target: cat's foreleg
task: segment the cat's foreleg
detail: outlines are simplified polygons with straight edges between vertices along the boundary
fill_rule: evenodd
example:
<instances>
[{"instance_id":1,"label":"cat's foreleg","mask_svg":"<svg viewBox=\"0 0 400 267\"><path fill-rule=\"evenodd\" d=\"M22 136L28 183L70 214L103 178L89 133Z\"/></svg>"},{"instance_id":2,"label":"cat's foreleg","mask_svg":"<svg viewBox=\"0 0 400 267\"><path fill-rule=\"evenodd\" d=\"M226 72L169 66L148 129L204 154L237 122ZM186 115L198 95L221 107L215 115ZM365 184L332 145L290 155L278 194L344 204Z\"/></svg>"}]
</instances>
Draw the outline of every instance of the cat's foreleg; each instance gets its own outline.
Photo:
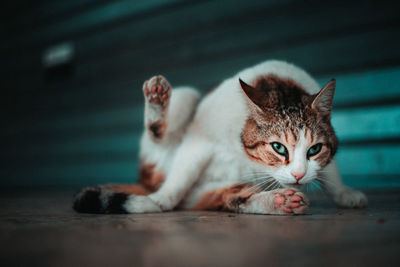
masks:
<instances>
[{"instance_id":1,"label":"cat's foreleg","mask_svg":"<svg viewBox=\"0 0 400 267\"><path fill-rule=\"evenodd\" d=\"M359 191L350 188L344 185L335 159L324 168L322 175L322 179L320 180L323 185L324 189L331 195L333 199L339 206L349 208L362 208L366 206L368 202L365 194Z\"/></svg>"},{"instance_id":2,"label":"cat's foreleg","mask_svg":"<svg viewBox=\"0 0 400 267\"><path fill-rule=\"evenodd\" d=\"M305 213L309 205L309 201L305 195L295 189L277 189L269 191L258 192L253 190L254 187L250 184L239 184L211 191L204 194L199 200L193 208L195 210L220 210L244 213L263 214L284 214L288 215L293 214L301 214Z\"/></svg>"},{"instance_id":3,"label":"cat's foreleg","mask_svg":"<svg viewBox=\"0 0 400 267\"><path fill-rule=\"evenodd\" d=\"M208 143L204 141L195 138L191 138L183 143L178 150L171 166L171 170L168 174L164 182L157 192L154 193L147 196L130 195L124 205L124 209L129 213L134 213L155 212L166 211L174 209L184 197L188 191L197 180L208 163L212 156L212 149Z\"/></svg>"},{"instance_id":4,"label":"cat's foreleg","mask_svg":"<svg viewBox=\"0 0 400 267\"><path fill-rule=\"evenodd\" d=\"M282 215L299 214L304 214L307 210L309 206L309 202L307 198L303 193L298 191L295 189L276 189L270 191L258 193L252 196L244 203L239 206L239 212L244 213L267 214L278 214Z\"/></svg>"},{"instance_id":5,"label":"cat's foreleg","mask_svg":"<svg viewBox=\"0 0 400 267\"><path fill-rule=\"evenodd\" d=\"M76 194L73 207L77 212L92 213L141 213L160 212L173 209L177 206L191 187L197 180L200 174L205 168L212 156L211 152L212 148L205 142L193 139L190 141L184 142L178 151L172 163L171 170L160 188L156 192L151 194L152 190L143 184L127 185L104 185L84 188Z\"/></svg>"}]
</instances>

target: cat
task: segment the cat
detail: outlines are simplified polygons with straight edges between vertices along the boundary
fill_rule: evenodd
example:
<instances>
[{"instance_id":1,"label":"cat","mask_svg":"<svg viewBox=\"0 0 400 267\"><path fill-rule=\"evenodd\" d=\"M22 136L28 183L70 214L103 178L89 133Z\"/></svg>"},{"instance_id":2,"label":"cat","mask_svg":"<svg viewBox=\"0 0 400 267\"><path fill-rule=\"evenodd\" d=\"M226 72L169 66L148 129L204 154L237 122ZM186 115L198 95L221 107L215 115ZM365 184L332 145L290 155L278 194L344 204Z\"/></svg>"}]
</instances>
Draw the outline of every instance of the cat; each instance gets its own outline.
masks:
<instances>
[{"instance_id":1,"label":"cat","mask_svg":"<svg viewBox=\"0 0 400 267\"><path fill-rule=\"evenodd\" d=\"M322 89L312 77L297 66L282 61L270 60L247 69L224 81L200 101L200 95L194 88L186 87L172 89L166 77L156 75L144 83L142 88L145 101L144 123L145 127L141 140L139 182L132 185L111 184L84 188L76 194L73 207L77 212L100 213L143 213L169 211L177 208L196 210L215 210L245 213L268 214L304 214L309 206L309 201L304 193L300 191L301 187L317 180L340 207L361 208L367 206L367 198L362 192L350 189L343 184L334 156L337 149L338 141L330 121L333 98L336 85L334 80L329 81Z\"/></svg>"}]
</instances>

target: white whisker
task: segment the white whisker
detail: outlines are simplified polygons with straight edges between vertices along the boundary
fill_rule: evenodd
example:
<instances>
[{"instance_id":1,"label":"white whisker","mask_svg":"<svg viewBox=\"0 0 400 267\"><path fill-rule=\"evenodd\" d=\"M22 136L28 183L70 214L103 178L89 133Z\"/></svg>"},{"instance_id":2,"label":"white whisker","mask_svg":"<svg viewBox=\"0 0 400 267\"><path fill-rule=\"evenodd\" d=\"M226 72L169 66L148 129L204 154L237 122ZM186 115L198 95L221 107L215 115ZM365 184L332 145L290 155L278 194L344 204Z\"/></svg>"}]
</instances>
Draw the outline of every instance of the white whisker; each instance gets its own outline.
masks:
<instances>
[{"instance_id":1,"label":"white whisker","mask_svg":"<svg viewBox=\"0 0 400 267\"><path fill-rule=\"evenodd\" d=\"M269 182L269 180L265 180L259 183L257 183L248 188L244 191L245 193L255 191L259 191L260 188Z\"/></svg>"},{"instance_id":2,"label":"white whisker","mask_svg":"<svg viewBox=\"0 0 400 267\"><path fill-rule=\"evenodd\" d=\"M326 179L318 178L315 179L322 185L325 186L334 186L336 185L332 182Z\"/></svg>"}]
</instances>

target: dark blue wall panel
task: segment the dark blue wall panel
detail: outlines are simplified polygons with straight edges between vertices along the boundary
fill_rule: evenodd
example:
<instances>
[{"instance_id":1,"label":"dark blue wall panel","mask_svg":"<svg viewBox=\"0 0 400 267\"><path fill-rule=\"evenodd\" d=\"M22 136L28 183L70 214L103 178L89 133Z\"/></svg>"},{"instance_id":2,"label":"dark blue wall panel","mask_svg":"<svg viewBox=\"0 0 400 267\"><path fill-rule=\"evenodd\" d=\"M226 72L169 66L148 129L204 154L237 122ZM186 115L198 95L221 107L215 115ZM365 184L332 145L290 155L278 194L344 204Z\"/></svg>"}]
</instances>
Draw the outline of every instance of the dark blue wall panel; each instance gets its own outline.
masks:
<instances>
[{"instance_id":1,"label":"dark blue wall panel","mask_svg":"<svg viewBox=\"0 0 400 267\"><path fill-rule=\"evenodd\" d=\"M2 129L0 133L0 186L79 185L112 182L131 182L137 179L138 157L138 145L143 123L141 83L154 74L163 74L175 85L194 85L203 93L241 69L271 58L287 60L301 66L317 77L321 85L334 76L337 80L333 122L341 143L337 157L342 173L349 184L360 187L377 187L400 186L400 107L400 89L398 85L400 70L399 4L394 1L260 1L181 1L177 0L127 1L88 0L82 1L42 1L33 4L29 2L2 3L0 57ZM50 72L44 68L42 61L43 54L48 48L63 43L71 44L74 50L74 57L67 67Z\"/></svg>"}]
</instances>

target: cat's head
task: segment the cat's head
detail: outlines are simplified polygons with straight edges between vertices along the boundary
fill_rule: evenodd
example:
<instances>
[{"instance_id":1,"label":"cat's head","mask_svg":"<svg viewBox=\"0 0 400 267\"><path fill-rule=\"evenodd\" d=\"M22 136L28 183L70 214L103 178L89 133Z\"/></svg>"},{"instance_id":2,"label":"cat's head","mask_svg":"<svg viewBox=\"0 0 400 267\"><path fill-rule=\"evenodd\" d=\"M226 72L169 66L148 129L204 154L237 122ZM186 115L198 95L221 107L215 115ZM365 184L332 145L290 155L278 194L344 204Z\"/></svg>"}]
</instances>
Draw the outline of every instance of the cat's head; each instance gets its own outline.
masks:
<instances>
[{"instance_id":1,"label":"cat's head","mask_svg":"<svg viewBox=\"0 0 400 267\"><path fill-rule=\"evenodd\" d=\"M281 78L275 75L268 75L257 79L251 86L240 80L239 81L242 89L248 100L250 113L243 129L241 139L246 155L252 160L265 166L268 173L285 187L299 186L310 183L317 178L318 172L332 160L337 148L337 139L330 121L332 104L335 88L335 79L329 82L315 95L308 94L301 86L291 79Z\"/></svg>"}]
</instances>

